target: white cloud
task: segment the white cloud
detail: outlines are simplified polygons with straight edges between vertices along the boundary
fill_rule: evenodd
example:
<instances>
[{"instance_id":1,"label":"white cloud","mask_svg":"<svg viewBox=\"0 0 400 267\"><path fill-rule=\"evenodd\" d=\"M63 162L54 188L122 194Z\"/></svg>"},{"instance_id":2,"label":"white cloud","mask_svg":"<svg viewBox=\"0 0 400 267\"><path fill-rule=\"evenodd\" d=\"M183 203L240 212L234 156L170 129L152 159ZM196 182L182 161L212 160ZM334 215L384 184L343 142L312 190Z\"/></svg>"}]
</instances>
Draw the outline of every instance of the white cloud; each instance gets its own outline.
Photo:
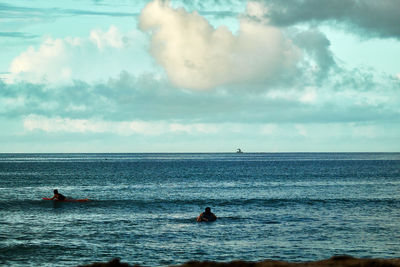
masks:
<instances>
[{"instance_id":1,"label":"white cloud","mask_svg":"<svg viewBox=\"0 0 400 267\"><path fill-rule=\"evenodd\" d=\"M82 119L74 119L57 117L51 118L33 114L26 117L23 122L25 129L29 131L41 130L42 131L52 133L62 132L69 133L112 133L122 135L142 134L151 135L158 135L165 131L166 127L163 123L155 123L139 121L126 121L118 122L98 120Z\"/></svg>"},{"instance_id":2,"label":"white cloud","mask_svg":"<svg viewBox=\"0 0 400 267\"><path fill-rule=\"evenodd\" d=\"M129 39L121 33L119 31L115 26L111 26L107 32L103 32L103 31L98 29L96 30L92 30L90 34L90 40L95 43L99 50L103 50L107 47L122 48L128 45L128 43Z\"/></svg>"},{"instance_id":3,"label":"white cloud","mask_svg":"<svg viewBox=\"0 0 400 267\"><path fill-rule=\"evenodd\" d=\"M258 20L264 20L266 15L267 13L268 15L268 8L263 4L259 2L253 1L248 1L246 8L246 14L251 17L255 18Z\"/></svg>"},{"instance_id":4,"label":"white cloud","mask_svg":"<svg viewBox=\"0 0 400 267\"><path fill-rule=\"evenodd\" d=\"M30 115L24 118L23 124L25 129L29 131L40 130L47 132L76 132L80 133L87 132L103 132L107 129L107 125L101 122L91 122L85 119L74 119L55 117L57 118L48 118L43 116L35 115Z\"/></svg>"},{"instance_id":5,"label":"white cloud","mask_svg":"<svg viewBox=\"0 0 400 267\"><path fill-rule=\"evenodd\" d=\"M63 39L57 39L47 38L37 50L30 46L27 51L23 52L12 61L9 71L11 72L10 76L15 79L19 79L17 78L34 82L42 82L45 80L51 80L53 79L62 80L71 78L71 67L68 63L69 59L68 47L78 46L80 43L70 39L61 40Z\"/></svg>"},{"instance_id":6,"label":"white cloud","mask_svg":"<svg viewBox=\"0 0 400 267\"><path fill-rule=\"evenodd\" d=\"M316 100L317 96L317 92L315 87L306 87L302 96L300 97L300 101L304 103L314 103Z\"/></svg>"},{"instance_id":7,"label":"white cloud","mask_svg":"<svg viewBox=\"0 0 400 267\"><path fill-rule=\"evenodd\" d=\"M215 29L207 20L196 12L189 13L183 8L173 9L168 2L154 0L142 10L140 18L140 28L144 31L149 32L151 36L151 53L154 57L164 68L171 82L180 87L194 89L207 89L225 84L246 82L251 83L275 79L281 72L293 68L299 57L299 49L293 45L291 41L285 38L279 29L262 23L255 22L244 17L240 19L240 28L236 36L226 27L222 26ZM251 3L249 10L254 15L254 9Z\"/></svg>"},{"instance_id":8,"label":"white cloud","mask_svg":"<svg viewBox=\"0 0 400 267\"><path fill-rule=\"evenodd\" d=\"M202 123L187 124L173 123L169 125L169 130L173 132L177 132L194 133L201 133L206 134L217 133L220 131L219 127L213 124L200 124Z\"/></svg>"},{"instance_id":9,"label":"white cloud","mask_svg":"<svg viewBox=\"0 0 400 267\"><path fill-rule=\"evenodd\" d=\"M311 104L316 103L318 95L317 88L313 87L306 87L303 89L299 88L283 90L279 89L273 89L269 90L263 94L264 99L277 100L282 100L296 102L300 102L306 104Z\"/></svg>"},{"instance_id":10,"label":"white cloud","mask_svg":"<svg viewBox=\"0 0 400 267\"><path fill-rule=\"evenodd\" d=\"M48 117L32 114L25 117L23 121L24 128L28 131L33 131L38 130L50 133L111 133L123 136L127 136L137 134L151 136L158 136L164 134L171 133L180 134L178 133L195 134L214 134L223 130L224 126L211 123L207 124L196 123L192 124L171 123L163 121L123 121L119 122L113 121L108 121L92 119L74 119L58 117Z\"/></svg>"},{"instance_id":11,"label":"white cloud","mask_svg":"<svg viewBox=\"0 0 400 267\"><path fill-rule=\"evenodd\" d=\"M317 137L319 132L323 132L326 138L342 137L342 135L348 133L354 137L361 137L372 138L378 136L383 135L384 131L379 130L375 124L337 123L307 124L283 124L269 123L265 124L227 123L183 123L169 122L164 120L156 121L145 121L141 120L123 121L110 121L99 119L75 119L63 117L48 117L40 115L33 114L26 116L23 120L23 127L27 132L40 131L48 133L79 133L83 134L104 133L109 133L121 136L139 135L148 136L161 136L165 134L181 135L179 134L205 136L210 135L231 134L240 136L245 133L252 135L259 136L267 135L271 137L278 137L295 138L300 136L305 137Z\"/></svg>"},{"instance_id":12,"label":"white cloud","mask_svg":"<svg viewBox=\"0 0 400 267\"><path fill-rule=\"evenodd\" d=\"M34 83L45 83L68 84L73 80L94 81L110 77L115 77L125 70L134 73L135 71L144 72L150 67L150 58L143 56L135 56L134 60L131 56L142 52L144 36L140 31L133 31L125 33L121 33L115 26L111 26L108 30L104 32L100 29L92 30L89 36L80 38L76 37L56 38L46 37L42 43L36 48L32 46L13 59L9 68L9 72L6 76L6 81L10 83L15 83L22 80L23 81Z\"/></svg>"}]
</instances>

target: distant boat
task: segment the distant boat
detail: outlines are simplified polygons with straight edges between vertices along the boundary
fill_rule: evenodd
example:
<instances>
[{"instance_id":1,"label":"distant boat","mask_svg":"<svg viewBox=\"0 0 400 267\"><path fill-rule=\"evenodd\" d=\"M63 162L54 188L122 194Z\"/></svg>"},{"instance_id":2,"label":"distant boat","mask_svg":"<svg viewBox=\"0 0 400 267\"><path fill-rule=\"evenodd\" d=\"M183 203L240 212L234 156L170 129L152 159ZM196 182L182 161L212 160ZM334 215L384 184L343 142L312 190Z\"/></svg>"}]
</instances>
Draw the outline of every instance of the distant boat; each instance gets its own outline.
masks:
<instances>
[{"instance_id":1,"label":"distant boat","mask_svg":"<svg viewBox=\"0 0 400 267\"><path fill-rule=\"evenodd\" d=\"M243 152L239 147L236 152L237 153L243 153Z\"/></svg>"}]
</instances>

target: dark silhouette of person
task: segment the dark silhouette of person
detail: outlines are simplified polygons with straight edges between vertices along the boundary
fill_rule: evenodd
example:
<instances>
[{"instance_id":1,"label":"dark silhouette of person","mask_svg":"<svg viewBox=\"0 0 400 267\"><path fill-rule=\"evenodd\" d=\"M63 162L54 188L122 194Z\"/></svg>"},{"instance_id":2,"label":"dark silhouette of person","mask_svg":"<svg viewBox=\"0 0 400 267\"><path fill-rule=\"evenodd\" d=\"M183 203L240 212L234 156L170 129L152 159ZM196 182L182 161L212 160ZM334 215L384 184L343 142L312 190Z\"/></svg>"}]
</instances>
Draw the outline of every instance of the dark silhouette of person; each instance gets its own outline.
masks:
<instances>
[{"instance_id":1,"label":"dark silhouette of person","mask_svg":"<svg viewBox=\"0 0 400 267\"><path fill-rule=\"evenodd\" d=\"M54 190L54 196L50 199L53 200L65 200L66 198L65 196L59 193L57 189Z\"/></svg>"},{"instance_id":2,"label":"dark silhouette of person","mask_svg":"<svg viewBox=\"0 0 400 267\"><path fill-rule=\"evenodd\" d=\"M215 214L211 212L211 208L210 207L206 207L204 212L201 213L197 218L197 222L211 222L216 220L217 218Z\"/></svg>"}]
</instances>

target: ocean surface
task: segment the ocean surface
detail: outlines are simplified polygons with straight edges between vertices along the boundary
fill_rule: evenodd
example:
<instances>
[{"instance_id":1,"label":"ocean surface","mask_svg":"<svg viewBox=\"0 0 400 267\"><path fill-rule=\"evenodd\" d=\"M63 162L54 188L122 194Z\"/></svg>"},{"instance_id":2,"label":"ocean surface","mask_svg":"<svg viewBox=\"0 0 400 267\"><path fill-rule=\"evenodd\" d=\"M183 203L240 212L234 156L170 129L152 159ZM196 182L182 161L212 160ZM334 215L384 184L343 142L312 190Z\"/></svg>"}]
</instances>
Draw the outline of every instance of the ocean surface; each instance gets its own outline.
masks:
<instances>
[{"instance_id":1,"label":"ocean surface","mask_svg":"<svg viewBox=\"0 0 400 267\"><path fill-rule=\"evenodd\" d=\"M0 154L0 266L75 266L119 257L123 262L151 266L178 264L191 260L231 261L237 259L256 261L267 259L298 261L318 260L343 254L366 258L387 258L400 257L400 153L230 153L224 154ZM52 197L54 189L71 198L88 198L92 201L82 203L45 201L41 197ZM219 219L212 223L197 223L196 218L208 205Z\"/></svg>"}]
</instances>

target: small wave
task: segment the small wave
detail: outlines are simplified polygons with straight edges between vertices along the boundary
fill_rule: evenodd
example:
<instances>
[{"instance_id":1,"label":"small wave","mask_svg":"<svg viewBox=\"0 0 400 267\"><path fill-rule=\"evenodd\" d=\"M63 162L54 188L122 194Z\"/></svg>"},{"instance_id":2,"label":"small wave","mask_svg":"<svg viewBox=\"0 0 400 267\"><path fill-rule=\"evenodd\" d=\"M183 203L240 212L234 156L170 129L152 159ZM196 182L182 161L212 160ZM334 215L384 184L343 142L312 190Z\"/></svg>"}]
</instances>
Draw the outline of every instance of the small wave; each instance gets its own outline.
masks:
<instances>
[{"instance_id":1,"label":"small wave","mask_svg":"<svg viewBox=\"0 0 400 267\"><path fill-rule=\"evenodd\" d=\"M243 198L221 199L167 199L162 198L158 199L145 199L103 200L91 200L87 202L61 202L41 200L0 200L0 210L5 210L10 211L15 210L36 209L40 209L52 207L62 207L97 208L115 208L131 210L174 210L182 208L189 209L197 209L202 210L205 206L210 206L214 208L219 207L233 208L242 207L254 208L261 207L271 207L294 206L305 205L303 206L326 205L359 205L400 206L400 199L394 198L375 199L373 198L367 199L362 198L356 199L340 198L322 199L300 198L257 198L247 199Z\"/></svg>"},{"instance_id":2,"label":"small wave","mask_svg":"<svg viewBox=\"0 0 400 267\"><path fill-rule=\"evenodd\" d=\"M43 209L51 207L53 208L66 207L74 207L80 206L86 202L61 202L57 201L37 200L0 200L0 210L9 211L19 211L37 209Z\"/></svg>"},{"instance_id":3,"label":"small wave","mask_svg":"<svg viewBox=\"0 0 400 267\"><path fill-rule=\"evenodd\" d=\"M0 247L0 255L3 255L3 257L8 258L29 258L35 255L39 255L42 253L47 253L47 254L51 253L55 251L61 251L65 250L65 247L55 244L29 244L23 243L25 244L12 244L8 246L2 247Z\"/></svg>"}]
</instances>

